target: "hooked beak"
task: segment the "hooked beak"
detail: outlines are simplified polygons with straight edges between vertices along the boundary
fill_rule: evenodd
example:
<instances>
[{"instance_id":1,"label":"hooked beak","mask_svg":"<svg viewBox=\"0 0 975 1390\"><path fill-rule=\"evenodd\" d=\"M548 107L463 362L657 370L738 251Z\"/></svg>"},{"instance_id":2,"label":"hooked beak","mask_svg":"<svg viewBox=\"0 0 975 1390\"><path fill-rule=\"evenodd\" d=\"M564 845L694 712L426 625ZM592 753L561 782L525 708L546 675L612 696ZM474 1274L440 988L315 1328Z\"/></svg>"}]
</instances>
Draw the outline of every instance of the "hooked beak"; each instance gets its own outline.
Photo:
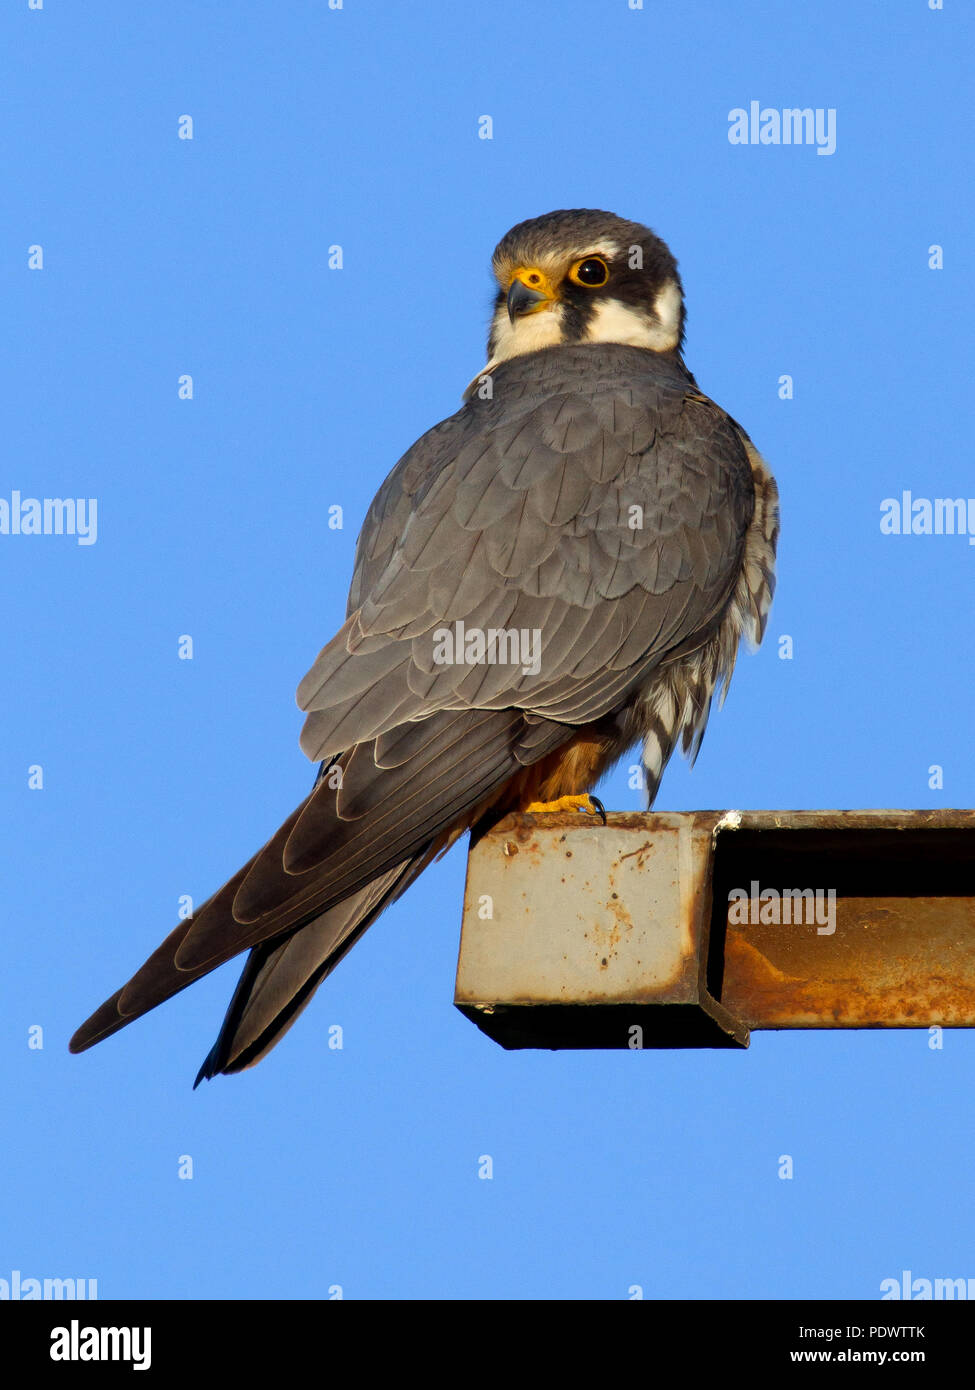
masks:
<instances>
[{"instance_id":1,"label":"hooked beak","mask_svg":"<svg viewBox=\"0 0 975 1390\"><path fill-rule=\"evenodd\" d=\"M540 272L530 269L516 274L511 283L507 296L507 309L509 321L513 323L516 317L536 312L545 308L555 300L556 296L547 278Z\"/></svg>"}]
</instances>

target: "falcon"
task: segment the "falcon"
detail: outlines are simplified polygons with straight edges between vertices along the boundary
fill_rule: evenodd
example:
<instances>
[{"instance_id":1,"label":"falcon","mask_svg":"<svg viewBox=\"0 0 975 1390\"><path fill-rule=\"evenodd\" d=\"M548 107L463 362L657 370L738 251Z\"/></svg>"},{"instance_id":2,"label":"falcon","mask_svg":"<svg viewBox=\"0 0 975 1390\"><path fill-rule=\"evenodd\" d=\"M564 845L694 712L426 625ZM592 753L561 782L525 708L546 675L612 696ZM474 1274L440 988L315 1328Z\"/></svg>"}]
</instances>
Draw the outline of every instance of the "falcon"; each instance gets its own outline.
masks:
<instances>
[{"instance_id":1,"label":"falcon","mask_svg":"<svg viewBox=\"0 0 975 1390\"><path fill-rule=\"evenodd\" d=\"M359 535L345 621L298 686L303 751L321 766L313 789L261 850L188 920L182 921L142 966L73 1036L71 1051L84 1051L244 950L250 951L219 1034L196 1079L247 1069L277 1043L348 949L417 876L468 829L476 836L511 811L595 810L589 789L633 744L641 743L649 806L676 744L695 758L715 694L727 691L741 638L760 642L773 593L779 506L775 482L744 430L700 390L683 360L684 298L676 260L648 227L597 210L564 210L522 222L505 235L492 256L497 288L484 368L468 386L461 409L418 439L382 483Z\"/></svg>"}]
</instances>

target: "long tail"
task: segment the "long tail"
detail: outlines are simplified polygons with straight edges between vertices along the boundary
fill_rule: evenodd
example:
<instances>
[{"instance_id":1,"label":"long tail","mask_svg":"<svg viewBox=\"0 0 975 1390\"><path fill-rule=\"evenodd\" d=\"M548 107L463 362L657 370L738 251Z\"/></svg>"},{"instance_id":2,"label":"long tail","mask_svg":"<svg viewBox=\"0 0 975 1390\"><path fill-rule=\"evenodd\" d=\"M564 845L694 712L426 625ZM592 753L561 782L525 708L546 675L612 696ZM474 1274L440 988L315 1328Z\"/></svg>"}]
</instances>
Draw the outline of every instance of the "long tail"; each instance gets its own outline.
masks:
<instances>
[{"instance_id":1,"label":"long tail","mask_svg":"<svg viewBox=\"0 0 975 1390\"><path fill-rule=\"evenodd\" d=\"M564 743L571 730L554 721L531 720L515 710L468 710L439 712L426 721L397 730L395 738L358 745L331 761L343 774L334 784L323 778L258 853L157 948L139 970L78 1029L70 1043L71 1052L81 1052L114 1033L245 949L251 952L215 1047L204 1062L201 1077L248 1067L266 1053L298 1015L318 985L381 911L399 896L430 861L462 833L539 759Z\"/></svg>"},{"instance_id":2,"label":"long tail","mask_svg":"<svg viewBox=\"0 0 975 1390\"><path fill-rule=\"evenodd\" d=\"M306 1007L318 987L376 918L403 893L429 862L436 845L376 879L366 887L282 941L262 943L251 950L232 999L218 1037L200 1069L193 1086L220 1073L231 1074L255 1065L276 1045Z\"/></svg>"}]
</instances>

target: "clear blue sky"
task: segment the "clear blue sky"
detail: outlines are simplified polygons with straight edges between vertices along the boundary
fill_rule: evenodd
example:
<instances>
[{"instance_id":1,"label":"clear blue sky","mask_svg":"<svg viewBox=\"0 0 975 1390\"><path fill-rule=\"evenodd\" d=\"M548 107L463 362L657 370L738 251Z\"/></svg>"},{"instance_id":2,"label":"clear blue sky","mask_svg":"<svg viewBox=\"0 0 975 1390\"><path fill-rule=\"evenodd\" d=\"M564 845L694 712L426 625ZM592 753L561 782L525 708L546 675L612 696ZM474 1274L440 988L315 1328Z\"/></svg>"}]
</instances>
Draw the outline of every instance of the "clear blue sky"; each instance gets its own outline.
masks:
<instances>
[{"instance_id":1,"label":"clear blue sky","mask_svg":"<svg viewBox=\"0 0 975 1390\"><path fill-rule=\"evenodd\" d=\"M650 1297L876 1297L887 1276L975 1276L970 1174L975 1036L955 1031L933 1052L924 1032L758 1033L749 1052L503 1053L451 1006L465 862L461 847L429 872L352 952L278 1049L256 1071L189 1089L237 978L233 963L87 1055L69 1057L68 1036L174 926L181 893L202 901L263 842L309 787L293 689L342 617L358 525L379 482L418 434L452 411L483 357L491 248L513 222L559 207L603 207L654 226L679 257L689 305L687 360L703 388L746 426L778 475L783 513L779 588L764 649L742 660L692 773L675 759L657 802L662 809L975 805L971 640L975 551L963 537L881 535L882 499L972 495L971 8L953 0L839 0L811 6L563 0L559 5L423 3L94 3L12 0L0 18L5 115L0 230L6 394L0 497L97 497L97 539L0 535L4 619L2 796L5 966L0 983L0 1069L7 1169L0 1198L0 1275L97 1277L101 1297L346 1297L624 1297L635 1283ZM836 150L728 143L728 112L750 104L836 110ZM620 773L600 793L614 810L640 806ZM177 660L179 635L193 635L194 660ZM477 1179L479 1155L493 1156L494 1180ZM193 374L193 401L177 399L182 373ZM344 1050L327 1049L331 1024L343 1026ZM180 116L193 116L193 141L176 138ZM943 270L928 269L930 245L943 245ZM331 244L343 246L344 269L327 268ZM344 530L326 527L332 505L344 508Z\"/></svg>"}]
</instances>

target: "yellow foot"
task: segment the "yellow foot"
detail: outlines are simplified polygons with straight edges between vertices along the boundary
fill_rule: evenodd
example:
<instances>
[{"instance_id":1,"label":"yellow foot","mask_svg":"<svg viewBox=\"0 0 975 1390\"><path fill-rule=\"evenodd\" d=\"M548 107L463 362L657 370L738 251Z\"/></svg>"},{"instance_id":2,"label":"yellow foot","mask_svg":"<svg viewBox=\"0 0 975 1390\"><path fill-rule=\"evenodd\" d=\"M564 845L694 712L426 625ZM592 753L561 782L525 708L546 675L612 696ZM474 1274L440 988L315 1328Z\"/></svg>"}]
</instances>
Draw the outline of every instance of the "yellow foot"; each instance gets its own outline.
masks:
<instances>
[{"instance_id":1,"label":"yellow foot","mask_svg":"<svg viewBox=\"0 0 975 1390\"><path fill-rule=\"evenodd\" d=\"M527 814L547 814L566 811L583 811L590 814L600 816L604 824L606 823L606 813L601 801L597 798L587 795L568 795L549 803L535 802L531 803L526 809Z\"/></svg>"}]
</instances>

